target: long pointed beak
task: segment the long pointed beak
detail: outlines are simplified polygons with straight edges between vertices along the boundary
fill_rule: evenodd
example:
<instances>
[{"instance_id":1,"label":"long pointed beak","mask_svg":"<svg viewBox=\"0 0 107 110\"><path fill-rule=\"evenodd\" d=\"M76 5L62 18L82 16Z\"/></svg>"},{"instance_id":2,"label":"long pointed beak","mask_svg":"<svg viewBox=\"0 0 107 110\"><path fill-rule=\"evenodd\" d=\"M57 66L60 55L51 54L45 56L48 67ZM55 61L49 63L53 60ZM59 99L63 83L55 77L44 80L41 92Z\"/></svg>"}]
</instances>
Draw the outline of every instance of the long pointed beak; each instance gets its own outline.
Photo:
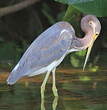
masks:
<instances>
[{"instance_id":1,"label":"long pointed beak","mask_svg":"<svg viewBox=\"0 0 107 110\"><path fill-rule=\"evenodd\" d=\"M89 46L88 49L85 60L83 67L83 72L85 68L89 57L91 52L91 50L93 46L95 40L94 39ZM97 36L95 34L94 37L96 39Z\"/></svg>"}]
</instances>

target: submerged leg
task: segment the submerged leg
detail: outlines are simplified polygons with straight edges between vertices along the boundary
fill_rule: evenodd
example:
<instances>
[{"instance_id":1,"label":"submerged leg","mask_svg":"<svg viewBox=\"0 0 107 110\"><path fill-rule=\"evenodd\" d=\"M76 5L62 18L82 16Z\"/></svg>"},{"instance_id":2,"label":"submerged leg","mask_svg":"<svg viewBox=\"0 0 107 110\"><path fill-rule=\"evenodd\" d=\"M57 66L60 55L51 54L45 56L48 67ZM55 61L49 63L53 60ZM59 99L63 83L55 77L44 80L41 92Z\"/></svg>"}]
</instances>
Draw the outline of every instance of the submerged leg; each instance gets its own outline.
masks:
<instances>
[{"instance_id":1,"label":"submerged leg","mask_svg":"<svg viewBox=\"0 0 107 110\"><path fill-rule=\"evenodd\" d=\"M43 100L44 96L45 86L49 76L50 72L51 71L48 71L43 82L41 86L41 97Z\"/></svg>"},{"instance_id":2,"label":"submerged leg","mask_svg":"<svg viewBox=\"0 0 107 110\"><path fill-rule=\"evenodd\" d=\"M52 88L54 96L58 96L56 85L55 80L55 73L56 67L55 70L54 68L52 72L53 78L53 84Z\"/></svg>"}]
</instances>

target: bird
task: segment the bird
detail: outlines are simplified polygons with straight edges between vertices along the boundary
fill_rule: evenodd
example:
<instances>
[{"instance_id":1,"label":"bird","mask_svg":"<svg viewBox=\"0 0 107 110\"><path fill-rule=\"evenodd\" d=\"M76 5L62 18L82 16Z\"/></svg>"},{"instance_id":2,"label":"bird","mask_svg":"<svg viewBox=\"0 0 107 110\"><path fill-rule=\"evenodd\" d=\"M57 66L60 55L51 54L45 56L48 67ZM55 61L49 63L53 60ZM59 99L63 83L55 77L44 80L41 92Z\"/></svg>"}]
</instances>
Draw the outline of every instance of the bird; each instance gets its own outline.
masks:
<instances>
[{"instance_id":1,"label":"bird","mask_svg":"<svg viewBox=\"0 0 107 110\"><path fill-rule=\"evenodd\" d=\"M7 83L8 85L12 85L17 82L16 81L25 76L31 77L37 75L41 74L46 73L46 75L43 82L41 86L41 97L44 98L44 95L45 87L49 76L52 72L53 82L52 89L54 96L58 96L58 91L57 91L55 75L56 68L63 60L68 54L72 52L79 51L83 50L88 49L87 52L86 57L83 68L83 71L85 67L89 56L91 51L92 45L93 47L94 42L99 35L101 30L101 26L100 22L96 16L92 15L85 15L81 20L81 30L85 33L84 37L81 38L76 36L75 30L74 29L72 25L66 21L60 21L54 24L38 36L32 43L25 52L17 64L13 69L9 75L7 79Z\"/></svg>"}]
</instances>

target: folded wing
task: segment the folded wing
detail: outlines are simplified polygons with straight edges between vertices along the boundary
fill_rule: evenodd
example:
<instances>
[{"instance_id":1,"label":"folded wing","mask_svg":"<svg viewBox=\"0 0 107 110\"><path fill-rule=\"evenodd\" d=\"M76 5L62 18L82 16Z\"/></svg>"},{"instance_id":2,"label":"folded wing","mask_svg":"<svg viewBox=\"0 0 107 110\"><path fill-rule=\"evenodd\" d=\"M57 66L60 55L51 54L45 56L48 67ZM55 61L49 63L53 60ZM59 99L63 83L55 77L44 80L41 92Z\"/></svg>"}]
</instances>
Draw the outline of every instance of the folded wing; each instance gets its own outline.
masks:
<instances>
[{"instance_id":1,"label":"folded wing","mask_svg":"<svg viewBox=\"0 0 107 110\"><path fill-rule=\"evenodd\" d=\"M41 34L30 46L26 51L18 63L9 76L7 82L9 83L7 84L12 84L16 82L17 80L23 76L27 76L25 75L31 76L32 73L38 71L43 68L45 68L53 62L59 60L62 56L66 55L69 49L72 42L72 35L74 34L74 30L71 27L71 25L65 22L59 22L52 26ZM47 71L48 70L44 70L43 72ZM37 73L35 75L39 74L41 73Z\"/></svg>"}]
</instances>

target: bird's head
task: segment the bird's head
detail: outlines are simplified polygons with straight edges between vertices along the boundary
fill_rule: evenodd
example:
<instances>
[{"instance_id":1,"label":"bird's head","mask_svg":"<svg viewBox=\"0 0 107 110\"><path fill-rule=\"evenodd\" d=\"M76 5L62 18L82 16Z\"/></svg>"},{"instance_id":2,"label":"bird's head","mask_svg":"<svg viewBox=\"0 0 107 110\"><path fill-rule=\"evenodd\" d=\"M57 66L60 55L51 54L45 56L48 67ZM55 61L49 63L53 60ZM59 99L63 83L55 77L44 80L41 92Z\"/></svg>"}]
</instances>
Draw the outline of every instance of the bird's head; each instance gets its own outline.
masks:
<instances>
[{"instance_id":1,"label":"bird's head","mask_svg":"<svg viewBox=\"0 0 107 110\"><path fill-rule=\"evenodd\" d=\"M101 25L99 21L95 16L91 15L88 15L84 17L83 18L81 21L81 27L84 32L88 35L91 35L92 39L92 40L89 44L87 48L88 48L88 49L85 61L83 68L83 71L85 67L89 56L94 42L99 35L100 34L101 26Z\"/></svg>"}]
</instances>

